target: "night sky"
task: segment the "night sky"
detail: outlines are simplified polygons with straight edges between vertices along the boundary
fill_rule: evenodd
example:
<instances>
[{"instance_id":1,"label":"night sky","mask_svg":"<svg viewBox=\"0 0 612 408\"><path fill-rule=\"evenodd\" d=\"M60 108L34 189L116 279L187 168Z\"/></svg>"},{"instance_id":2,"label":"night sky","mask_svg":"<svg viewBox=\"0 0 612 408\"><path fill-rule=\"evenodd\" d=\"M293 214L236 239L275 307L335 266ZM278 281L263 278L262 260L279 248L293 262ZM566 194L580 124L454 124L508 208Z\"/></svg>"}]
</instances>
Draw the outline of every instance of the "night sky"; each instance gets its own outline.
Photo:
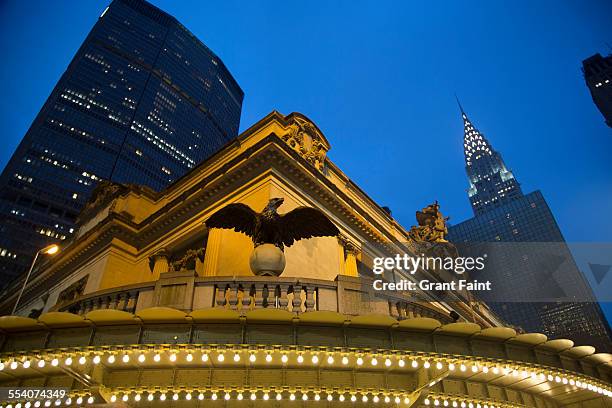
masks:
<instances>
[{"instance_id":1,"label":"night sky","mask_svg":"<svg viewBox=\"0 0 612 408\"><path fill-rule=\"evenodd\" d=\"M241 125L242 131L274 109L284 114L299 110L317 123L333 146L328 156L378 203L391 207L394 217L407 227L415 223L413 212L437 199L453 224L471 217L462 149L462 121L454 96L456 92L471 120L501 154L526 193L540 188L550 205L568 242L612 242L612 133L593 104L580 69L582 60L597 52L610 54L612 1L443 2L430 6L428 2L334 1L308 2L186 1L156 0L152 2L177 18L223 60L245 92ZM4 166L82 41L106 6L106 1L46 1L28 2L4 0L0 2L0 43L3 96L0 100L0 121L3 125L0 164ZM611 286L612 272L603 283ZM612 306L607 305L608 318L612 317Z\"/></svg>"}]
</instances>

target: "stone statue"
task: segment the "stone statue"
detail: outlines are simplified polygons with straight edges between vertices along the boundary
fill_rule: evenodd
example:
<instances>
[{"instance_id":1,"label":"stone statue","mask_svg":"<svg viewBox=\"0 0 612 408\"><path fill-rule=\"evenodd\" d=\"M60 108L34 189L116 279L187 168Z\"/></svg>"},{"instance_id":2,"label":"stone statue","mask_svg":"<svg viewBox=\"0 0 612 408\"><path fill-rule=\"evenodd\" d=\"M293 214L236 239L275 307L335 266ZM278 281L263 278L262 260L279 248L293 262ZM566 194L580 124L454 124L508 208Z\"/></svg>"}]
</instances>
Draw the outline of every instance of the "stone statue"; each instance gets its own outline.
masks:
<instances>
[{"instance_id":1,"label":"stone statue","mask_svg":"<svg viewBox=\"0 0 612 408\"><path fill-rule=\"evenodd\" d=\"M204 254L205 250L202 248L198 249L188 249L183 256L183 257L171 263L171 265L174 271L195 270L196 266L196 257L200 262L204 262Z\"/></svg>"},{"instance_id":2,"label":"stone statue","mask_svg":"<svg viewBox=\"0 0 612 408\"><path fill-rule=\"evenodd\" d=\"M412 226L409 232L409 237L418 242L443 243L447 243L446 236L448 233L446 222L450 217L444 217L439 210L440 207L437 201L435 203L426 207L421 211L416 211L416 218L419 225L417 226Z\"/></svg>"},{"instance_id":3,"label":"stone statue","mask_svg":"<svg viewBox=\"0 0 612 408\"><path fill-rule=\"evenodd\" d=\"M230 204L213 214L204 224L209 228L218 228L231 229L245 234L252 239L255 249L251 257L251 268L256 275L279 275L285 267L284 246L291 246L295 241L313 237L336 236L340 233L338 229L320 210L309 207L299 207L283 215L278 214L277 210L285 200L281 198L272 198L261 213L257 213L248 206L240 203Z\"/></svg>"}]
</instances>

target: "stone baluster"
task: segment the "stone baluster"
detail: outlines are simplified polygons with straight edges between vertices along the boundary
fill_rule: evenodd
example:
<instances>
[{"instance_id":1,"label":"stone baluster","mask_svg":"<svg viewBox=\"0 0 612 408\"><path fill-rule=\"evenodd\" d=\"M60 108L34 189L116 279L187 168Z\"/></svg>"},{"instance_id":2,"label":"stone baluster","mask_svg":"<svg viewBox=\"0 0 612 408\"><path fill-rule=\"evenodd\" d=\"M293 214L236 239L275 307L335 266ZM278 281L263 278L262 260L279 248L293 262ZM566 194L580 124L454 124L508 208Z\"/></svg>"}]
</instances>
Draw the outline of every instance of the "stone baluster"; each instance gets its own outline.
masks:
<instances>
[{"instance_id":1,"label":"stone baluster","mask_svg":"<svg viewBox=\"0 0 612 408\"><path fill-rule=\"evenodd\" d=\"M265 286L256 284L255 286L254 284L255 294L255 308L260 309L258 308L263 308L263 301L264 303L263 292L264 287Z\"/></svg>"},{"instance_id":2,"label":"stone baluster","mask_svg":"<svg viewBox=\"0 0 612 408\"><path fill-rule=\"evenodd\" d=\"M289 285L284 292L286 293L286 295L283 300L285 305L285 307L289 312L293 312L294 308L294 304L295 296L294 287L291 285Z\"/></svg>"},{"instance_id":3,"label":"stone baluster","mask_svg":"<svg viewBox=\"0 0 612 408\"><path fill-rule=\"evenodd\" d=\"M270 291L267 284L264 284L261 291L262 295L262 306L263 308L267 308L270 306L270 302L269 298L270 294Z\"/></svg>"},{"instance_id":4,"label":"stone baluster","mask_svg":"<svg viewBox=\"0 0 612 408\"><path fill-rule=\"evenodd\" d=\"M127 307L127 301L128 293L124 292L119 294L118 299L117 305L117 309L122 311L126 311Z\"/></svg>"},{"instance_id":5,"label":"stone baluster","mask_svg":"<svg viewBox=\"0 0 612 408\"><path fill-rule=\"evenodd\" d=\"M282 296L281 289L280 285L275 285L274 290L274 308L281 308L281 298Z\"/></svg>"},{"instance_id":6,"label":"stone baluster","mask_svg":"<svg viewBox=\"0 0 612 408\"><path fill-rule=\"evenodd\" d=\"M240 312L246 304L245 303L245 292L244 287L240 283L237 288L236 295L236 309Z\"/></svg>"},{"instance_id":7,"label":"stone baluster","mask_svg":"<svg viewBox=\"0 0 612 408\"><path fill-rule=\"evenodd\" d=\"M109 305L108 303L108 308L116 310L117 308L117 307L121 293L116 293L111 295Z\"/></svg>"},{"instance_id":8,"label":"stone baluster","mask_svg":"<svg viewBox=\"0 0 612 408\"><path fill-rule=\"evenodd\" d=\"M126 307L127 311L131 313L134 313L135 311L138 298L138 291L130 291L127 296L128 296L128 299Z\"/></svg>"}]
</instances>

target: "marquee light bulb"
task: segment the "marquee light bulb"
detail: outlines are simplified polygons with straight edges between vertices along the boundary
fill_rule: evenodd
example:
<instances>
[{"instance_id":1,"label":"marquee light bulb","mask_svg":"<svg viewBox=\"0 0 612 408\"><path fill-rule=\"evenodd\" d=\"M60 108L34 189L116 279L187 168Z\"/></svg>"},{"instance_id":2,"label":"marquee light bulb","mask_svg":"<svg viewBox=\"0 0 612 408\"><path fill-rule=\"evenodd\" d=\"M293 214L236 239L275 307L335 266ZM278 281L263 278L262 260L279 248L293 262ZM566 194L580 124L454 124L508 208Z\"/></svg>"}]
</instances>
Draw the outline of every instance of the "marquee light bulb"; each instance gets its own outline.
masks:
<instances>
[{"instance_id":1,"label":"marquee light bulb","mask_svg":"<svg viewBox=\"0 0 612 408\"><path fill-rule=\"evenodd\" d=\"M191 362L193 361L193 354L189 353L186 356L186 361Z\"/></svg>"},{"instance_id":2,"label":"marquee light bulb","mask_svg":"<svg viewBox=\"0 0 612 408\"><path fill-rule=\"evenodd\" d=\"M321 398L319 394L317 392L314 396L314 400L316 401L320 401Z\"/></svg>"},{"instance_id":3,"label":"marquee light bulb","mask_svg":"<svg viewBox=\"0 0 612 408\"><path fill-rule=\"evenodd\" d=\"M300 365L301 364L303 363L304 359L303 355L300 354L299 356L298 354L297 361Z\"/></svg>"},{"instance_id":4,"label":"marquee light bulb","mask_svg":"<svg viewBox=\"0 0 612 408\"><path fill-rule=\"evenodd\" d=\"M80 360L78 361L80 365L82 365L86 364L86 357L82 356L78 359Z\"/></svg>"},{"instance_id":5,"label":"marquee light bulb","mask_svg":"<svg viewBox=\"0 0 612 408\"><path fill-rule=\"evenodd\" d=\"M249 356L249 361L253 363L256 361L256 355L253 353L252 352Z\"/></svg>"},{"instance_id":6,"label":"marquee light bulb","mask_svg":"<svg viewBox=\"0 0 612 408\"><path fill-rule=\"evenodd\" d=\"M376 394L373 398L373 402L376 403L378 403L380 400L378 396Z\"/></svg>"},{"instance_id":7,"label":"marquee light bulb","mask_svg":"<svg viewBox=\"0 0 612 408\"><path fill-rule=\"evenodd\" d=\"M251 393L250 398L252 400L256 400L256 398L257 398L255 393Z\"/></svg>"},{"instance_id":8,"label":"marquee light bulb","mask_svg":"<svg viewBox=\"0 0 612 408\"><path fill-rule=\"evenodd\" d=\"M269 395L268 393L264 393L263 395L263 399L267 401L268 399L269 401Z\"/></svg>"},{"instance_id":9,"label":"marquee light bulb","mask_svg":"<svg viewBox=\"0 0 612 408\"><path fill-rule=\"evenodd\" d=\"M54 366L55 367L59 365L59 360L56 358L54 358L51 362L52 366Z\"/></svg>"},{"instance_id":10,"label":"marquee light bulb","mask_svg":"<svg viewBox=\"0 0 612 408\"><path fill-rule=\"evenodd\" d=\"M453 363L449 363L448 367L450 371L454 371L455 369L455 364Z\"/></svg>"},{"instance_id":11,"label":"marquee light bulb","mask_svg":"<svg viewBox=\"0 0 612 408\"><path fill-rule=\"evenodd\" d=\"M238 362L240 361L240 357L239 353L235 353L233 357L233 361Z\"/></svg>"},{"instance_id":12,"label":"marquee light bulb","mask_svg":"<svg viewBox=\"0 0 612 408\"><path fill-rule=\"evenodd\" d=\"M149 402L150 401L153 401L154 397L154 394L150 393L147 398Z\"/></svg>"},{"instance_id":13,"label":"marquee light bulb","mask_svg":"<svg viewBox=\"0 0 612 408\"><path fill-rule=\"evenodd\" d=\"M176 354L175 353L171 353L173 354L170 354L169 359L170 361L175 362L177 358Z\"/></svg>"},{"instance_id":14,"label":"marquee light bulb","mask_svg":"<svg viewBox=\"0 0 612 408\"><path fill-rule=\"evenodd\" d=\"M146 359L146 356L144 354L140 354L138 358L138 360L140 363L144 363Z\"/></svg>"},{"instance_id":15,"label":"marquee light bulb","mask_svg":"<svg viewBox=\"0 0 612 408\"><path fill-rule=\"evenodd\" d=\"M444 367L443 366L441 362L437 362L436 365L436 369L440 370Z\"/></svg>"},{"instance_id":16,"label":"marquee light bulb","mask_svg":"<svg viewBox=\"0 0 612 408\"><path fill-rule=\"evenodd\" d=\"M340 394L338 398L340 402L344 402L345 400L345 396L342 394Z\"/></svg>"},{"instance_id":17,"label":"marquee light bulb","mask_svg":"<svg viewBox=\"0 0 612 408\"><path fill-rule=\"evenodd\" d=\"M115 357L114 355L110 355L107 360L108 363L111 364L115 362Z\"/></svg>"},{"instance_id":18,"label":"marquee light bulb","mask_svg":"<svg viewBox=\"0 0 612 408\"><path fill-rule=\"evenodd\" d=\"M327 397L327 401L331 401L333 400L333 396L332 394L328 394Z\"/></svg>"},{"instance_id":19,"label":"marquee light bulb","mask_svg":"<svg viewBox=\"0 0 612 408\"><path fill-rule=\"evenodd\" d=\"M18 363L15 361L14 361L10 363L10 367L13 371L14 370L18 367Z\"/></svg>"},{"instance_id":20,"label":"marquee light bulb","mask_svg":"<svg viewBox=\"0 0 612 408\"><path fill-rule=\"evenodd\" d=\"M288 356L285 354L283 354L281 358L282 363L287 363L288 361Z\"/></svg>"},{"instance_id":21,"label":"marquee light bulb","mask_svg":"<svg viewBox=\"0 0 612 408\"><path fill-rule=\"evenodd\" d=\"M294 393L291 393L289 397L290 400L292 401L296 400L294 399L296 398Z\"/></svg>"},{"instance_id":22,"label":"marquee light bulb","mask_svg":"<svg viewBox=\"0 0 612 408\"><path fill-rule=\"evenodd\" d=\"M166 394L164 393L162 393L159 398L161 402L162 401L165 401L166 399Z\"/></svg>"},{"instance_id":23,"label":"marquee light bulb","mask_svg":"<svg viewBox=\"0 0 612 408\"><path fill-rule=\"evenodd\" d=\"M229 393L225 393L224 398L226 401L229 400L230 400L231 396Z\"/></svg>"},{"instance_id":24,"label":"marquee light bulb","mask_svg":"<svg viewBox=\"0 0 612 408\"><path fill-rule=\"evenodd\" d=\"M309 400L308 399L308 395L304 393L302 396L302 400L305 401Z\"/></svg>"},{"instance_id":25,"label":"marquee light bulb","mask_svg":"<svg viewBox=\"0 0 612 408\"><path fill-rule=\"evenodd\" d=\"M207 362L209 359L209 358L208 354L204 353L204 355L203 353L201 359L203 362Z\"/></svg>"},{"instance_id":26,"label":"marquee light bulb","mask_svg":"<svg viewBox=\"0 0 612 408\"><path fill-rule=\"evenodd\" d=\"M122 401L127 402L129 400L129 396L128 394L124 394L122 398Z\"/></svg>"},{"instance_id":27,"label":"marquee light bulb","mask_svg":"<svg viewBox=\"0 0 612 408\"><path fill-rule=\"evenodd\" d=\"M141 400L141 396L140 394L136 394L134 397L134 400L137 402Z\"/></svg>"},{"instance_id":28,"label":"marquee light bulb","mask_svg":"<svg viewBox=\"0 0 612 408\"><path fill-rule=\"evenodd\" d=\"M400 397L395 397L394 401L395 401L396 404L399 404L401 401Z\"/></svg>"},{"instance_id":29,"label":"marquee light bulb","mask_svg":"<svg viewBox=\"0 0 612 408\"><path fill-rule=\"evenodd\" d=\"M173 400L175 401L179 399L179 395L176 393L174 393L172 397Z\"/></svg>"},{"instance_id":30,"label":"marquee light bulb","mask_svg":"<svg viewBox=\"0 0 612 408\"><path fill-rule=\"evenodd\" d=\"M96 355L92 360L92 361L94 364L95 365L99 364L101 360L101 357L98 355Z\"/></svg>"},{"instance_id":31,"label":"marquee light bulb","mask_svg":"<svg viewBox=\"0 0 612 408\"><path fill-rule=\"evenodd\" d=\"M122 361L125 363L128 363L130 359L129 355L127 354L126 354L122 357Z\"/></svg>"},{"instance_id":32,"label":"marquee light bulb","mask_svg":"<svg viewBox=\"0 0 612 408\"><path fill-rule=\"evenodd\" d=\"M410 403L410 399L406 397L404 400L404 402L406 405Z\"/></svg>"},{"instance_id":33,"label":"marquee light bulb","mask_svg":"<svg viewBox=\"0 0 612 408\"><path fill-rule=\"evenodd\" d=\"M358 357L356 361L357 365L359 366L363 365L363 359L362 357Z\"/></svg>"},{"instance_id":34,"label":"marquee light bulb","mask_svg":"<svg viewBox=\"0 0 612 408\"><path fill-rule=\"evenodd\" d=\"M461 364L460 367L460 371L465 372L467 369L467 367L463 364Z\"/></svg>"},{"instance_id":35,"label":"marquee light bulb","mask_svg":"<svg viewBox=\"0 0 612 408\"><path fill-rule=\"evenodd\" d=\"M200 400L200 401L204 399L204 397L205 397L203 393L199 393L198 396L198 400Z\"/></svg>"},{"instance_id":36,"label":"marquee light bulb","mask_svg":"<svg viewBox=\"0 0 612 408\"><path fill-rule=\"evenodd\" d=\"M282 395L281 393L277 393L276 396L276 400L280 401L282 399Z\"/></svg>"},{"instance_id":37,"label":"marquee light bulb","mask_svg":"<svg viewBox=\"0 0 612 408\"><path fill-rule=\"evenodd\" d=\"M424 366L425 369L431 368L429 367L431 366L429 361L425 361L423 366Z\"/></svg>"},{"instance_id":38,"label":"marquee light bulb","mask_svg":"<svg viewBox=\"0 0 612 408\"><path fill-rule=\"evenodd\" d=\"M112 395L110 398L110 400L112 403L116 402L117 398L116 395Z\"/></svg>"},{"instance_id":39,"label":"marquee light bulb","mask_svg":"<svg viewBox=\"0 0 612 408\"><path fill-rule=\"evenodd\" d=\"M344 356L342 359L342 364L344 365L348 365L349 361L348 357Z\"/></svg>"},{"instance_id":40,"label":"marquee light bulb","mask_svg":"<svg viewBox=\"0 0 612 408\"><path fill-rule=\"evenodd\" d=\"M398 362L399 367L403 368L404 366L405 368L405 361L402 359L401 358Z\"/></svg>"},{"instance_id":41,"label":"marquee light bulb","mask_svg":"<svg viewBox=\"0 0 612 408\"><path fill-rule=\"evenodd\" d=\"M216 393L212 393L211 398L213 400L217 400L218 397Z\"/></svg>"},{"instance_id":42,"label":"marquee light bulb","mask_svg":"<svg viewBox=\"0 0 612 408\"><path fill-rule=\"evenodd\" d=\"M412 367L414 368L418 368L419 364L417 360L413 360L411 364Z\"/></svg>"},{"instance_id":43,"label":"marquee light bulb","mask_svg":"<svg viewBox=\"0 0 612 408\"><path fill-rule=\"evenodd\" d=\"M155 362L160 362L161 358L160 354L156 353L154 356L154 358L153 358Z\"/></svg>"},{"instance_id":44,"label":"marquee light bulb","mask_svg":"<svg viewBox=\"0 0 612 408\"><path fill-rule=\"evenodd\" d=\"M368 402L368 398L367 395L363 395L362 398L362 402L366 403Z\"/></svg>"},{"instance_id":45,"label":"marquee light bulb","mask_svg":"<svg viewBox=\"0 0 612 408\"><path fill-rule=\"evenodd\" d=\"M83 398L82 397L78 397L76 401L77 405L78 405L82 404L83 400Z\"/></svg>"},{"instance_id":46,"label":"marquee light bulb","mask_svg":"<svg viewBox=\"0 0 612 408\"><path fill-rule=\"evenodd\" d=\"M376 358L372 358L371 361L371 365L376 366L378 364L378 360Z\"/></svg>"},{"instance_id":47,"label":"marquee light bulb","mask_svg":"<svg viewBox=\"0 0 612 408\"><path fill-rule=\"evenodd\" d=\"M313 364L318 364L319 361L319 357L317 355L313 355L311 360Z\"/></svg>"},{"instance_id":48,"label":"marquee light bulb","mask_svg":"<svg viewBox=\"0 0 612 408\"><path fill-rule=\"evenodd\" d=\"M389 396L385 396L384 401L385 403L389 403L390 402L390 398Z\"/></svg>"},{"instance_id":49,"label":"marquee light bulb","mask_svg":"<svg viewBox=\"0 0 612 408\"><path fill-rule=\"evenodd\" d=\"M385 361L385 365L386 367L390 367L392 364L392 362L388 357Z\"/></svg>"},{"instance_id":50,"label":"marquee light bulb","mask_svg":"<svg viewBox=\"0 0 612 408\"><path fill-rule=\"evenodd\" d=\"M265 357L266 362L268 362L268 363L272 361L272 355L268 353L267 353Z\"/></svg>"},{"instance_id":51,"label":"marquee light bulb","mask_svg":"<svg viewBox=\"0 0 612 408\"><path fill-rule=\"evenodd\" d=\"M222 353L221 353L217 356L217 360L220 362L224 362L225 358L224 354Z\"/></svg>"},{"instance_id":52,"label":"marquee light bulb","mask_svg":"<svg viewBox=\"0 0 612 408\"><path fill-rule=\"evenodd\" d=\"M237 396L237 400L243 400L244 397L242 393L238 393Z\"/></svg>"},{"instance_id":53,"label":"marquee light bulb","mask_svg":"<svg viewBox=\"0 0 612 408\"><path fill-rule=\"evenodd\" d=\"M350 397L351 402L355 402L357 398L356 397L355 395L351 395L351 399Z\"/></svg>"},{"instance_id":54,"label":"marquee light bulb","mask_svg":"<svg viewBox=\"0 0 612 408\"><path fill-rule=\"evenodd\" d=\"M329 363L330 365L334 363L334 359L333 356L329 355L331 356L328 356L327 361L328 365Z\"/></svg>"}]
</instances>

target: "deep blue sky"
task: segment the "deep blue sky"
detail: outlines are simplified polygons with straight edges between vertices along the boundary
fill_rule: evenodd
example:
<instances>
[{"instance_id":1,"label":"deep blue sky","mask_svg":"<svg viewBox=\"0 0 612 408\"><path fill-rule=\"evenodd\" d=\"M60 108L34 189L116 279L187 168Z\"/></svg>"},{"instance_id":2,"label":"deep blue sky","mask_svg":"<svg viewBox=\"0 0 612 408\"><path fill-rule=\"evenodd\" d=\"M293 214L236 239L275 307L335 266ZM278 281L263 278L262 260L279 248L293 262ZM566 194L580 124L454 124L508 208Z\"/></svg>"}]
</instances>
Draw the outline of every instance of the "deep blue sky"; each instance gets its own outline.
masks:
<instances>
[{"instance_id":1,"label":"deep blue sky","mask_svg":"<svg viewBox=\"0 0 612 408\"><path fill-rule=\"evenodd\" d=\"M156 0L152 2L177 18L222 58L245 92L242 120L243 130L274 109L284 113L300 111L316 122L331 142L330 158L381 205L390 205L396 218L407 227L414 223L414 211L437 199L455 224L472 215L465 189L467 185L462 152L462 122L453 96L456 91L473 123L488 137L527 192L540 188L548 201L568 242L612 242L612 130L606 127L587 90L580 70L581 60L597 52L609 53L605 43L612 43L612 4L608 1L522 1L512 2L484 1L430 2L338 1L305 2L189 1ZM0 47L3 96L0 100L0 122L3 126L0 163L3 167L84 38L108 2L104 1L4 1L0 1Z\"/></svg>"}]
</instances>

